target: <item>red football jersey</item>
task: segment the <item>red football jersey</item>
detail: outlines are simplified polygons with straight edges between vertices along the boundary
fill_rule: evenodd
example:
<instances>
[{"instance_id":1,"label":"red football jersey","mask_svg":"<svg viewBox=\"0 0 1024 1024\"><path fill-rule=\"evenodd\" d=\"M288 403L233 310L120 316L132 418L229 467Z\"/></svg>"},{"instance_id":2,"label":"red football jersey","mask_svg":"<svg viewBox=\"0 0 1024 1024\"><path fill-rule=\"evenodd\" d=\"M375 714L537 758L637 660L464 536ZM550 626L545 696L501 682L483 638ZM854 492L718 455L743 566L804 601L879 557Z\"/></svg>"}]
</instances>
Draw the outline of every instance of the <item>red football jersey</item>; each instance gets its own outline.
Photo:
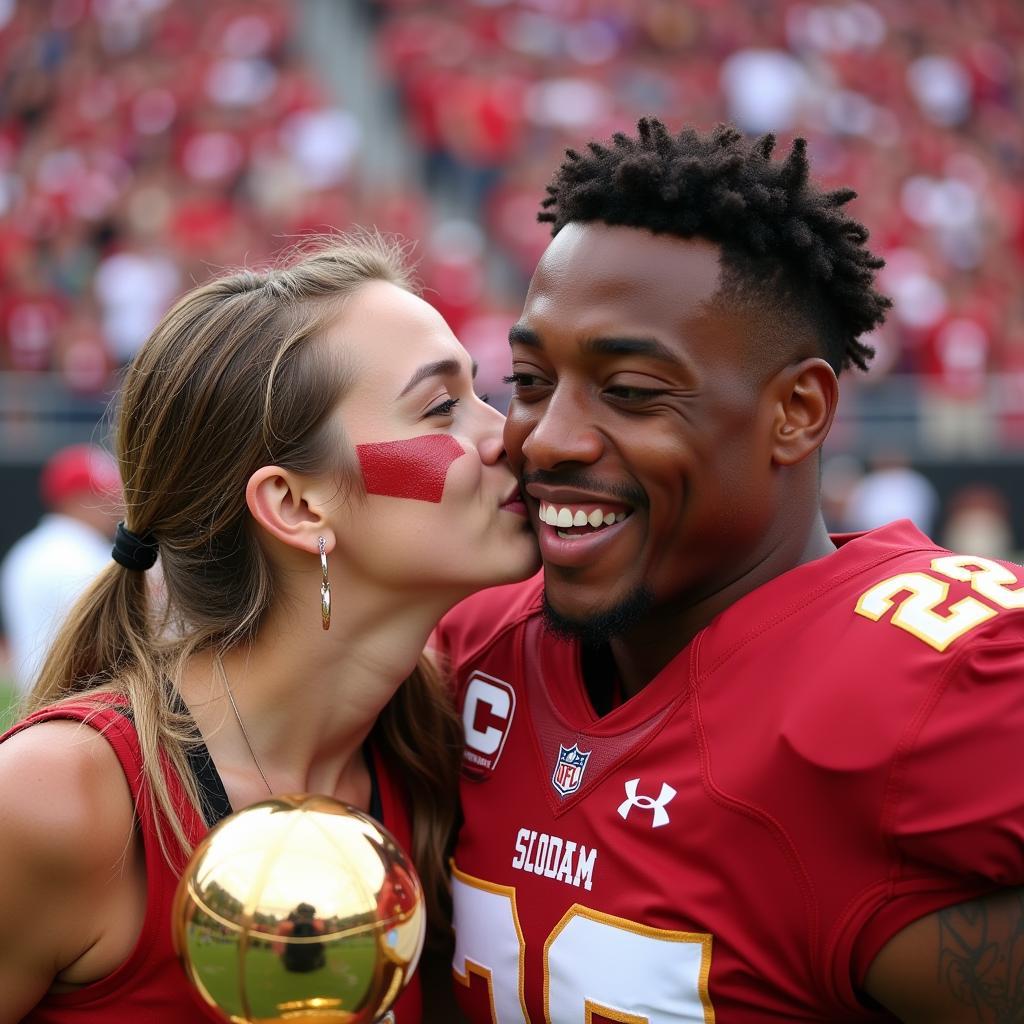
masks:
<instances>
[{"instance_id":1,"label":"red football jersey","mask_svg":"<svg viewBox=\"0 0 1024 1024\"><path fill-rule=\"evenodd\" d=\"M641 692L598 719L582 682L577 648L544 631L540 612L541 578L476 595L449 614L437 634L455 675L467 740L461 789L465 819L454 858L457 989L468 1017L475 1022L713 1022L848 1021L893 1019L863 1006L856 995L870 963L887 940L916 918L1002 886L1024 884L1024 614L1024 569L981 558L952 555L903 522L858 537L837 537L838 552L787 572L742 598L715 619Z\"/></svg>"}]
</instances>

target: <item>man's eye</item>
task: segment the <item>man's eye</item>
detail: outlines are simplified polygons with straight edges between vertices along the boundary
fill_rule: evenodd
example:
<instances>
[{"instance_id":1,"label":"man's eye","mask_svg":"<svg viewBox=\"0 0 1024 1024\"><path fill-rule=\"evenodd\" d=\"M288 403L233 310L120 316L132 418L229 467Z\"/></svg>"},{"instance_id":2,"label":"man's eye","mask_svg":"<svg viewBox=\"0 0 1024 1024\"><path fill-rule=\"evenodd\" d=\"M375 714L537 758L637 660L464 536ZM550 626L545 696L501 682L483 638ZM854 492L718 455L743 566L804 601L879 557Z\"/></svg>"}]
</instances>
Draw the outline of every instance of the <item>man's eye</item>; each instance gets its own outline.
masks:
<instances>
[{"instance_id":1,"label":"man's eye","mask_svg":"<svg viewBox=\"0 0 1024 1024\"><path fill-rule=\"evenodd\" d=\"M427 417L442 417L451 416L455 407L461 399L455 398L448 398L429 410L425 415Z\"/></svg>"},{"instance_id":2,"label":"man's eye","mask_svg":"<svg viewBox=\"0 0 1024 1024\"><path fill-rule=\"evenodd\" d=\"M641 402L650 400L663 394L663 390L619 385L606 388L605 393L617 400L627 402Z\"/></svg>"},{"instance_id":3,"label":"man's eye","mask_svg":"<svg viewBox=\"0 0 1024 1024\"><path fill-rule=\"evenodd\" d=\"M504 383L511 384L517 389L522 388L526 388L537 385L539 382L538 378L534 375L526 373L520 373L516 372L502 378Z\"/></svg>"}]
</instances>

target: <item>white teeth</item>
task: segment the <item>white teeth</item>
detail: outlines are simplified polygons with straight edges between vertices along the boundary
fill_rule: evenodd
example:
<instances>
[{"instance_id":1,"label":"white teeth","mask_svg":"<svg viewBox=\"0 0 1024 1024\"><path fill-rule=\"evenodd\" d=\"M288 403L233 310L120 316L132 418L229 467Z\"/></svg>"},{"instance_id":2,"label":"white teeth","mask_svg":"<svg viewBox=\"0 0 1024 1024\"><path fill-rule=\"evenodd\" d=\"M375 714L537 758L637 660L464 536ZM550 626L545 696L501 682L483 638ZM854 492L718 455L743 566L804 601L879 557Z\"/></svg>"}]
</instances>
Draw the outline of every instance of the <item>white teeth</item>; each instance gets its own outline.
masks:
<instances>
[{"instance_id":1,"label":"white teeth","mask_svg":"<svg viewBox=\"0 0 1024 1024\"><path fill-rule=\"evenodd\" d=\"M621 513L606 512L600 509L595 509L588 514L583 509L566 507L557 508L553 505L541 503L539 510L539 518L543 522L560 530L571 528L577 528L589 525L594 529L620 522L627 518L628 513ZM572 534L563 534L567 537L572 537Z\"/></svg>"}]
</instances>

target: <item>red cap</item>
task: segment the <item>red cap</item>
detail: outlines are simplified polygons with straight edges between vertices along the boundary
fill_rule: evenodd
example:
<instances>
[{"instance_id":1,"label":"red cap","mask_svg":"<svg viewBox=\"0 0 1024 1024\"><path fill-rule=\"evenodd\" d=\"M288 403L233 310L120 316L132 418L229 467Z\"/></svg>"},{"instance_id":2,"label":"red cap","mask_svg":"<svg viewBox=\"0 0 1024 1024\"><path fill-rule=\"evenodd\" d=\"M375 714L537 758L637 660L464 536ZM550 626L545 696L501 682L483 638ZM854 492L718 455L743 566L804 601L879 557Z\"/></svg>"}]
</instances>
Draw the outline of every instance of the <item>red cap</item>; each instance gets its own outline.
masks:
<instances>
[{"instance_id":1,"label":"red cap","mask_svg":"<svg viewBox=\"0 0 1024 1024\"><path fill-rule=\"evenodd\" d=\"M40 491L43 503L51 509L75 495L91 495L119 499L121 494L121 484L116 462L110 454L97 446L82 444L61 449L50 458L44 467L40 481Z\"/></svg>"}]
</instances>

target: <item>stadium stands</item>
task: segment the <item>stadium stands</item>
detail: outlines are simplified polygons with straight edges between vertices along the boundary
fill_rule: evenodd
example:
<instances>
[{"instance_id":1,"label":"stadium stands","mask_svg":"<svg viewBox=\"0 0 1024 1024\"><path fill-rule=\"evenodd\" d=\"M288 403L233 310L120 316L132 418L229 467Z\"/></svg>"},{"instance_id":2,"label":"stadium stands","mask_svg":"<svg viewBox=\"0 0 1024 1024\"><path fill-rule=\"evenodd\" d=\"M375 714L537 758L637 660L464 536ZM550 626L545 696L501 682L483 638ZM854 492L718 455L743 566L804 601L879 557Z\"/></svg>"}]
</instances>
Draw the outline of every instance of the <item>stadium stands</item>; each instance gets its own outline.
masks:
<instances>
[{"instance_id":1,"label":"stadium stands","mask_svg":"<svg viewBox=\"0 0 1024 1024\"><path fill-rule=\"evenodd\" d=\"M221 267L258 262L306 233L359 222L415 238L425 290L480 361L483 386L502 405L506 331L548 233L534 218L545 183L566 146L633 125L638 115L655 113L672 125L733 119L748 131L806 136L818 172L861 193L853 207L888 263L880 282L897 303L887 325L873 340L879 354L869 375L848 385L830 450L865 455L896 443L917 462L930 460L959 480L963 466L1017 466L1024 448L1024 6L1016 0L781 0L685 0L345 0L360 32L338 32L329 46L309 47L311 16L329 11L336 0L0 0L0 59L4 80L0 131L0 463L36 465L56 446L89 437L125 364L172 297ZM371 51L381 74L358 85L382 92L376 120L338 87L337 67L351 60ZM375 171L365 157L385 133L400 134L415 155L398 186ZM1024 513L1024 488L1006 483L1018 518Z\"/></svg>"}]
</instances>

